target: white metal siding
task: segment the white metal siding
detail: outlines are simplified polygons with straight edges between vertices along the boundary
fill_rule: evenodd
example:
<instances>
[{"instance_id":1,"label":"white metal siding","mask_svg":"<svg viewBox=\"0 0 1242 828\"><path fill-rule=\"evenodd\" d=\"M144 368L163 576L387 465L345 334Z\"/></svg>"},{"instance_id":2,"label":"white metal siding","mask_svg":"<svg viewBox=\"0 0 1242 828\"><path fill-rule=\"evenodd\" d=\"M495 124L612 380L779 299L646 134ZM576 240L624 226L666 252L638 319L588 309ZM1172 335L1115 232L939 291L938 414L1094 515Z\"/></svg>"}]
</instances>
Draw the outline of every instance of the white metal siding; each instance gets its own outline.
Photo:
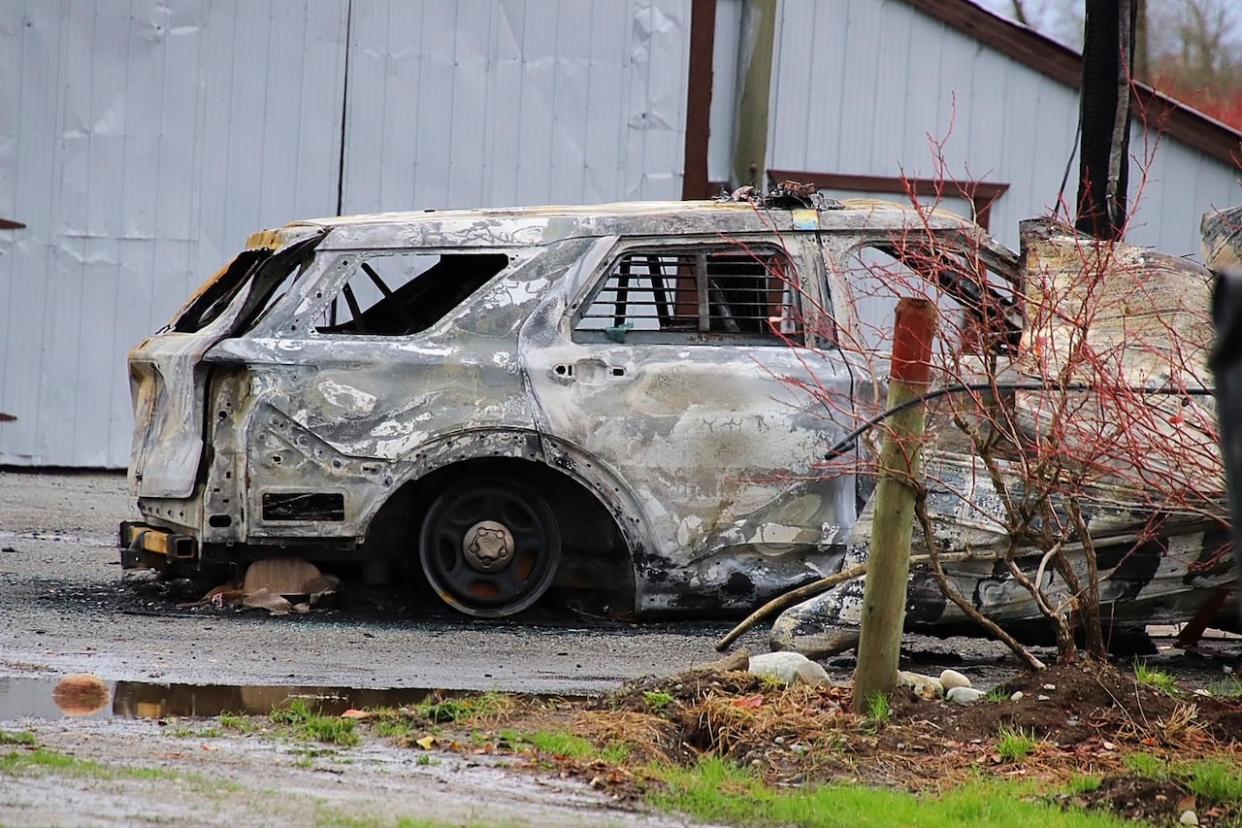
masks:
<instances>
[{"instance_id":1,"label":"white metal siding","mask_svg":"<svg viewBox=\"0 0 1242 828\"><path fill-rule=\"evenodd\" d=\"M837 0L814 2L781 2L770 124L768 168L842 174L935 176L928 138L952 132L944 148L950 173L960 178L1007 182L1011 187L991 211L990 231L1004 243L1016 245L1018 220L1048 212L1055 205L1066 164L1075 147L1078 92L921 13L900 0ZM1237 170L1166 137L1160 141L1144 191L1135 211L1130 240L1180 254L1198 253L1198 217L1209 208L1238 202ZM1143 129L1136 127L1131 152L1143 158ZM1074 203L1077 165L1074 161L1065 198ZM1137 195L1142 170L1132 166L1132 196Z\"/></svg>"},{"instance_id":2,"label":"white metal siding","mask_svg":"<svg viewBox=\"0 0 1242 828\"><path fill-rule=\"evenodd\" d=\"M458 0L354 0L349 72L343 212L681 198L690 12L690 0Z\"/></svg>"},{"instance_id":3,"label":"white metal siding","mask_svg":"<svg viewBox=\"0 0 1242 828\"><path fill-rule=\"evenodd\" d=\"M337 213L348 0L94 0L10 0L0 8L0 217L25 221L27 229L0 232L0 409L19 418L0 426L0 464L122 467L127 463L132 419L124 360L128 349L164 322L195 286L235 254L251 231L298 218ZM680 197L688 55L689 0L506 0L494 3L477 0L353 0L344 211Z\"/></svg>"},{"instance_id":4,"label":"white metal siding","mask_svg":"<svg viewBox=\"0 0 1242 828\"><path fill-rule=\"evenodd\" d=\"M0 7L0 216L27 222L24 230L0 231L0 409L20 419L0 425L0 465L123 466L127 461L132 416L123 355L162 323L195 286L235 253L252 230L298 218L336 213L339 185L345 212L679 197L682 178L691 0L9 0ZM895 0L782 0L771 103L770 168L889 176L933 174L925 133L943 134L955 112L947 153L954 174L1012 185L991 216L994 233L1012 245L1018 220L1050 207L1074 143L1076 93ZM1234 170L1171 140L1163 140L1152 167L1132 238L1177 253L1195 253L1200 212L1240 200ZM709 163L713 180L728 173L741 0L719 0Z\"/></svg>"}]
</instances>

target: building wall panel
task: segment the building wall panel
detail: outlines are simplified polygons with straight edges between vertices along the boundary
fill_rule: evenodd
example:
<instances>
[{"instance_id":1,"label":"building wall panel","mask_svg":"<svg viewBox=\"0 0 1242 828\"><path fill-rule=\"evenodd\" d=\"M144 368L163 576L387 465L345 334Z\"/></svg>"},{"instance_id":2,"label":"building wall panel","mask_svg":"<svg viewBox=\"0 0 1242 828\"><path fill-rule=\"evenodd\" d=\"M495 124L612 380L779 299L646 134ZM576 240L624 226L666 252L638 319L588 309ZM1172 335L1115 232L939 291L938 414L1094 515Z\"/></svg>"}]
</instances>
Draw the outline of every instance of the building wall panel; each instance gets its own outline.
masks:
<instances>
[{"instance_id":1,"label":"building wall panel","mask_svg":"<svg viewBox=\"0 0 1242 828\"><path fill-rule=\"evenodd\" d=\"M344 212L555 203L590 203L639 198L678 198L681 190L688 55L689 0L504 0L496 3L375 0L355 0L348 88Z\"/></svg>"},{"instance_id":2,"label":"building wall panel","mask_svg":"<svg viewBox=\"0 0 1242 828\"><path fill-rule=\"evenodd\" d=\"M26 221L26 229L0 232L0 409L20 419L0 425L0 464L121 467L127 462L131 419L124 353L163 322L197 284L230 258L253 230L302 217L382 210L678 198L682 183L691 0L11 0L0 5L0 188L0 216ZM926 136L952 133L943 148L952 175L1011 185L992 213L993 232L1015 245L1018 220L1051 208L1076 139L1077 93L895 0L782 1L779 6L768 147L770 168L890 176L935 174ZM1237 171L1167 138L1155 154L1131 238L1177 254L1198 253L1197 218L1206 209L1239 201ZM718 0L709 168L713 181L728 178L743 0ZM1135 155L1152 137L1135 128Z\"/></svg>"},{"instance_id":3,"label":"building wall panel","mask_svg":"<svg viewBox=\"0 0 1242 828\"><path fill-rule=\"evenodd\" d=\"M307 4L301 0L154 0L30 1L4 3L0 18L0 98L6 102L0 133L0 216L24 221L27 228L0 234L0 409L19 418L0 427L0 464L122 467L127 462L131 421L125 353L164 321L197 284L237 251L254 229L302 216L336 212L346 0Z\"/></svg>"}]
</instances>

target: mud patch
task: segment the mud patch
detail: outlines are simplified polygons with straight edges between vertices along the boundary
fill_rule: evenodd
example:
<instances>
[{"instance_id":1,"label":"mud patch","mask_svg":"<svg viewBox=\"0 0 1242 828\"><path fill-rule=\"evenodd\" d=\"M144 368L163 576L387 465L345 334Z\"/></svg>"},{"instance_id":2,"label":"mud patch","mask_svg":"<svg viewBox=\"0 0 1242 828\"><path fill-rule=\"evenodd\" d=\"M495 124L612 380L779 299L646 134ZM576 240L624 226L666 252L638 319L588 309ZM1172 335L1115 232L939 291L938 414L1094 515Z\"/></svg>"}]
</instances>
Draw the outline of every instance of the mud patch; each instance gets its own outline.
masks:
<instances>
[{"instance_id":1,"label":"mud patch","mask_svg":"<svg viewBox=\"0 0 1242 828\"><path fill-rule=\"evenodd\" d=\"M1090 808L1106 809L1127 819L1163 823L1175 822L1184 810L1195 810L1195 798L1175 782L1127 775L1106 777L1101 783L1099 788L1078 798L1077 804Z\"/></svg>"},{"instance_id":2,"label":"mud patch","mask_svg":"<svg viewBox=\"0 0 1242 828\"><path fill-rule=\"evenodd\" d=\"M1193 727L1221 740L1232 741L1242 730L1242 710L1236 703L1185 693L1173 695L1139 684L1134 675L1108 665L1087 664L1052 667L1037 674L1023 674L997 688L1006 700L969 705L929 704L907 693L896 694L893 701L894 720L927 721L961 739L993 739L1002 725L1029 731L1038 737L1060 745L1074 745L1094 737L1125 735L1161 740L1175 730L1193 707L1193 720L1182 723L1182 727ZM1008 700L1016 691L1024 694L1019 702Z\"/></svg>"}]
</instances>

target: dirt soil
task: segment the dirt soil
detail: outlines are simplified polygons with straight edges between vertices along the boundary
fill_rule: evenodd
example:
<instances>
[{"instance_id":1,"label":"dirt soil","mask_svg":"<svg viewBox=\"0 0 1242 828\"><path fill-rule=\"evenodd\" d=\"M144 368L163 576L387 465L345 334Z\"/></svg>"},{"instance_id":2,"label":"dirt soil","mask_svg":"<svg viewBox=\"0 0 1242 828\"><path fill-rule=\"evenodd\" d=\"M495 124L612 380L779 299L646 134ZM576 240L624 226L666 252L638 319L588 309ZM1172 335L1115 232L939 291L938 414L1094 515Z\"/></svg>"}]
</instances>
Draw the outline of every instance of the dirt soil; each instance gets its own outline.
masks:
<instances>
[{"instance_id":1,"label":"dirt soil","mask_svg":"<svg viewBox=\"0 0 1242 828\"><path fill-rule=\"evenodd\" d=\"M1193 705L1197 712L1195 720L1207 736L1227 742L1242 735L1242 705L1217 699L1183 694L1176 696L1139 684L1132 673L1093 665L1054 666L1036 675L1022 675L1001 685L1005 694L1023 693L1023 698L969 706L943 705L929 715L925 705L907 693L894 706L895 716L929 721L943 731L971 738L995 733L1003 725L1029 731L1054 744L1066 746L1088 744L1094 739L1115 739L1119 733L1143 736L1163 733L1178 714L1178 709Z\"/></svg>"},{"instance_id":2,"label":"dirt soil","mask_svg":"<svg viewBox=\"0 0 1242 828\"><path fill-rule=\"evenodd\" d=\"M1021 690L1021 700L981 701L969 706L919 699L907 690L896 693L889 719L881 724L853 714L851 690L840 686L776 688L747 673L694 673L630 683L615 694L559 712L559 723L605 747L623 744L641 758L690 764L705 756L724 757L749 766L777 786L815 782L853 781L919 791L940 791L973 780L982 769L991 775L1041 781L1051 788L1067 788L1073 780L1089 774L1102 778L1097 789L1077 796L1061 795L1062 803L1106 809L1128 819L1173 822L1186 810L1196 811L1201 825L1242 824L1241 805L1198 798L1177 778L1142 778L1126 767L1125 756L1139 752L1171 769L1208 756L1235 764L1242 760L1242 700L1204 697L1180 687L1170 693L1138 684L1132 672L1098 664L1053 667L1037 675L1024 675L1001 686L1006 696ZM1002 757L997 739L1005 727L1032 739L1029 756ZM622 796L632 794L636 780L622 776L614 788ZM608 780L606 767L596 765L583 772ZM520 729L530 725L518 718L507 725Z\"/></svg>"}]
</instances>

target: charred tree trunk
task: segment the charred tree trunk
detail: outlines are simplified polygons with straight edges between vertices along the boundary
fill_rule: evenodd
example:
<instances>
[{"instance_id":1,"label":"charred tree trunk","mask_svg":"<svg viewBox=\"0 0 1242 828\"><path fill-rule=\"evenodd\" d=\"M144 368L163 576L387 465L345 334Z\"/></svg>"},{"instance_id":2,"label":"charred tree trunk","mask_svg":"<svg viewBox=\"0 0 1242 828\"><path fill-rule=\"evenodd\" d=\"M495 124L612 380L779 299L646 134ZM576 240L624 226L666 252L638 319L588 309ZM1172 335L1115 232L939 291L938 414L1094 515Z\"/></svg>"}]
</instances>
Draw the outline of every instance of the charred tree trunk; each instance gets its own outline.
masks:
<instances>
[{"instance_id":1,"label":"charred tree trunk","mask_svg":"<svg viewBox=\"0 0 1242 828\"><path fill-rule=\"evenodd\" d=\"M1133 67L1133 47L1136 21L1131 0L1087 0L1084 37L1083 73L1080 100L1082 128L1081 135L1077 229L1100 239L1117 239L1121 237L1127 219L1128 158L1130 115L1130 80Z\"/></svg>"}]
</instances>

